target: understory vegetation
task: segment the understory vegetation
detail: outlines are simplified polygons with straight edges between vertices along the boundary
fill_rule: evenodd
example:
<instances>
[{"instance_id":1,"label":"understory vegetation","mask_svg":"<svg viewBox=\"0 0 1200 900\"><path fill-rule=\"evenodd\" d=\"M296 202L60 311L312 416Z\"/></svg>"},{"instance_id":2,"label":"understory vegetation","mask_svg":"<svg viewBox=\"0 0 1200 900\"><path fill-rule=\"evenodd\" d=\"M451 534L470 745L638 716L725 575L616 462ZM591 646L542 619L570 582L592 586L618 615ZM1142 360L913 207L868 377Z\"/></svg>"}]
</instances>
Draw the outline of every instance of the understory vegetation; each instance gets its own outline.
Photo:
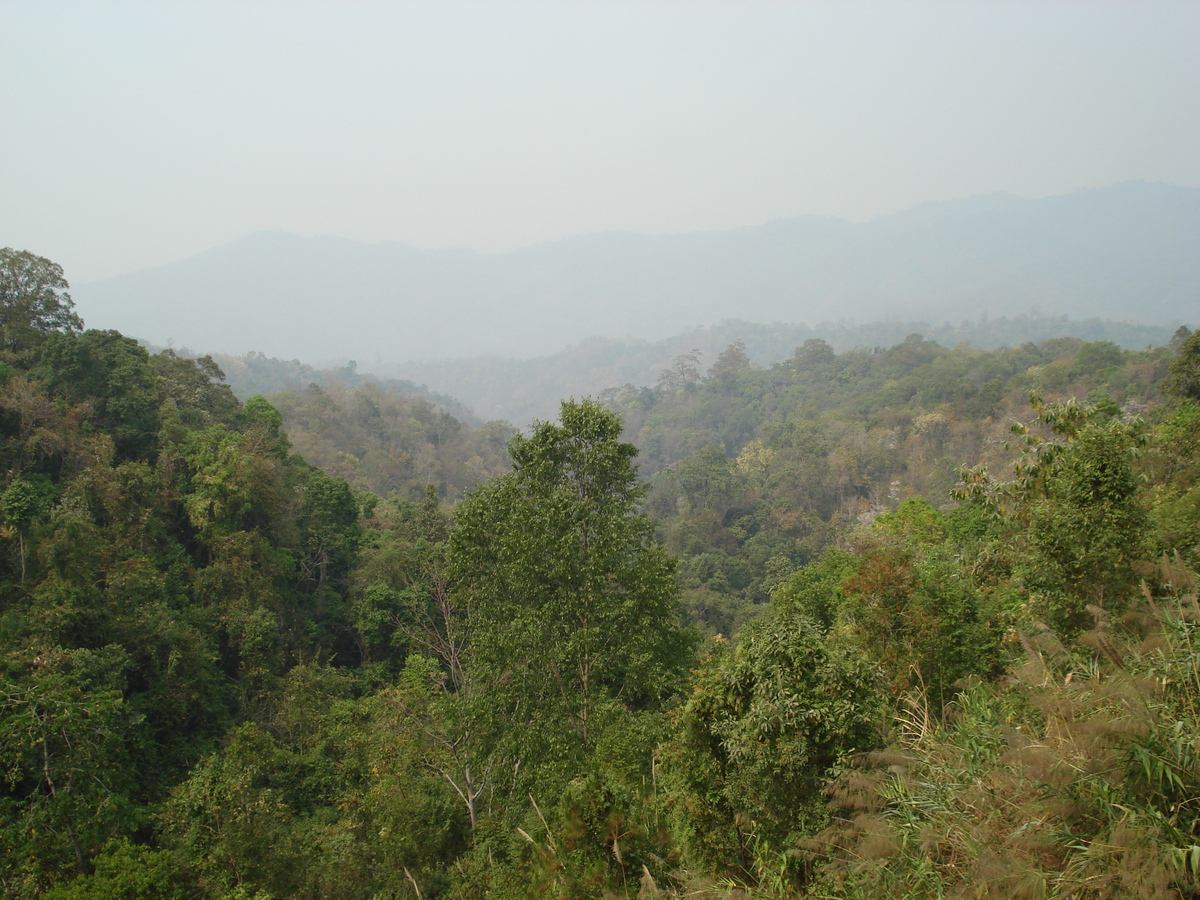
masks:
<instances>
[{"instance_id":1,"label":"understory vegetation","mask_svg":"<svg viewBox=\"0 0 1200 900\"><path fill-rule=\"evenodd\" d=\"M681 354L653 388L628 385L562 404L558 418L520 433L501 421L475 426L428 399L357 381L299 385L259 372L274 393L238 401L216 362L149 351L116 331L84 330L57 265L28 253L1 250L0 283L0 893L13 898L214 900L450 898L1183 898L1200 896L1200 340L1183 327L1169 345L1137 351L1067 337L992 351L942 347L915 334L896 346L839 352L814 338L777 366L754 367L736 341L706 367L697 353Z\"/></svg>"}]
</instances>

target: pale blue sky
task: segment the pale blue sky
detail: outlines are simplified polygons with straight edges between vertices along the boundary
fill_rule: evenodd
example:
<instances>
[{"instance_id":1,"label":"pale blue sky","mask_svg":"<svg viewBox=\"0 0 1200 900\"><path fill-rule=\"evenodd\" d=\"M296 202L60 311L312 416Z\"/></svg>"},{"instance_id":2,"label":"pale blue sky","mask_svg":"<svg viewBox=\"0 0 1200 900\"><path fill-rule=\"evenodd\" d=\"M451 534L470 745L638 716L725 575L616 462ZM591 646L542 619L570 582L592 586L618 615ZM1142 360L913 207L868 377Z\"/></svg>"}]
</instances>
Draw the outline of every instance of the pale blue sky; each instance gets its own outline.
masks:
<instances>
[{"instance_id":1,"label":"pale blue sky","mask_svg":"<svg viewBox=\"0 0 1200 900\"><path fill-rule=\"evenodd\" d=\"M572 235L617 229L648 233L725 229L805 213L865 219L923 202L1002 190L1033 198L1137 178L1200 187L1200 3L751 2L127 3L0 1L0 242L56 259L75 283L169 262L263 229L498 251Z\"/></svg>"}]
</instances>

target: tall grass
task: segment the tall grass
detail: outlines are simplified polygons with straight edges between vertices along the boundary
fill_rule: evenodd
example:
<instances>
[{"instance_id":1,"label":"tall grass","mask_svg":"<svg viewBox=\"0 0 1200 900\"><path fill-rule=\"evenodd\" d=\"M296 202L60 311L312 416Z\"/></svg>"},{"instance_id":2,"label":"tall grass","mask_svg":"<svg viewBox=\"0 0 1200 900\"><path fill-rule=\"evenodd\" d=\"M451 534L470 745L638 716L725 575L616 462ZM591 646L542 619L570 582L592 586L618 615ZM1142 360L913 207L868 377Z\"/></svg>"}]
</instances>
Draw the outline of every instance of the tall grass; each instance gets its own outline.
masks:
<instances>
[{"instance_id":1,"label":"tall grass","mask_svg":"<svg viewBox=\"0 0 1200 900\"><path fill-rule=\"evenodd\" d=\"M1175 559L1161 561L1159 597L1146 590L1142 607L1115 622L1094 609L1095 627L1069 648L1043 627L1018 636L1023 653L1002 682L966 685L943 722L933 722L917 694L901 706L894 748L863 759L833 787L836 822L803 849L823 861L808 896L850 898L906 897L919 898L1200 898L1200 616L1195 577Z\"/></svg>"}]
</instances>

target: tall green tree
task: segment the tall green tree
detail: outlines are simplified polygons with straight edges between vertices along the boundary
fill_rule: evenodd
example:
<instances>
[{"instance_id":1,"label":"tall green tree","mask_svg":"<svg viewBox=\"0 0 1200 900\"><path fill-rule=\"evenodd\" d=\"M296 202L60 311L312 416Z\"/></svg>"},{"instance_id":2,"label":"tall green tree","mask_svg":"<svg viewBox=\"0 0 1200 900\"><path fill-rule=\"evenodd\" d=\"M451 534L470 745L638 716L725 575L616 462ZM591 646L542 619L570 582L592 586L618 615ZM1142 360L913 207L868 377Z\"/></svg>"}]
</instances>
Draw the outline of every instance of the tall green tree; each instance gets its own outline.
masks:
<instances>
[{"instance_id":1,"label":"tall green tree","mask_svg":"<svg viewBox=\"0 0 1200 900\"><path fill-rule=\"evenodd\" d=\"M77 333L83 329L83 322L74 311L74 305L67 290L69 286L60 265L26 251L17 251L12 248L0 248L0 351L11 358L20 359L52 333L58 331Z\"/></svg>"},{"instance_id":2,"label":"tall green tree","mask_svg":"<svg viewBox=\"0 0 1200 900\"><path fill-rule=\"evenodd\" d=\"M514 773L509 790L522 799L534 784L547 791L580 773L605 730L621 720L655 708L681 686L690 658L691 641L680 617L674 562L654 538L652 522L637 509L643 489L632 463L637 449L621 440L621 419L592 400L562 402L559 424L538 422L529 437L515 436L509 449L515 470L478 490L461 503L450 539L450 567L471 623L469 669L485 712L505 728L490 749L505 760L496 769Z\"/></svg>"}]
</instances>

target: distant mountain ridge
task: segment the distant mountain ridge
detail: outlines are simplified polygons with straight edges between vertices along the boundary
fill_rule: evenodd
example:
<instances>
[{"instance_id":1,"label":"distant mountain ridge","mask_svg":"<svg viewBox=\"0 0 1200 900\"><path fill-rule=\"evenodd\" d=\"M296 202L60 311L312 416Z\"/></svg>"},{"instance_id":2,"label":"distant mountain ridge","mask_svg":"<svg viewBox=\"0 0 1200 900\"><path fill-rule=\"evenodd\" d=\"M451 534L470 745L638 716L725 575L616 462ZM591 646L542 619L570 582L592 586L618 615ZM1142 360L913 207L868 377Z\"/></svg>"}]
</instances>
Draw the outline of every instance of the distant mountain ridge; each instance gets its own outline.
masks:
<instances>
[{"instance_id":1,"label":"distant mountain ridge","mask_svg":"<svg viewBox=\"0 0 1200 900\"><path fill-rule=\"evenodd\" d=\"M1133 182L1033 201L1003 194L927 204L860 224L832 218L799 217L731 231L659 236L612 233L570 238L504 254L483 255L466 249L426 251L395 243L368 245L331 237L303 238L280 232L261 232L173 264L74 287L78 310L91 327L115 328L155 343L230 353L253 351L317 363L354 358L366 368L396 362L482 355L538 357L595 335L655 340L727 319L791 323L839 320L920 319L937 322L991 315L1030 313L1160 324L1189 319L1200 306L1200 189Z\"/></svg>"}]
</instances>

